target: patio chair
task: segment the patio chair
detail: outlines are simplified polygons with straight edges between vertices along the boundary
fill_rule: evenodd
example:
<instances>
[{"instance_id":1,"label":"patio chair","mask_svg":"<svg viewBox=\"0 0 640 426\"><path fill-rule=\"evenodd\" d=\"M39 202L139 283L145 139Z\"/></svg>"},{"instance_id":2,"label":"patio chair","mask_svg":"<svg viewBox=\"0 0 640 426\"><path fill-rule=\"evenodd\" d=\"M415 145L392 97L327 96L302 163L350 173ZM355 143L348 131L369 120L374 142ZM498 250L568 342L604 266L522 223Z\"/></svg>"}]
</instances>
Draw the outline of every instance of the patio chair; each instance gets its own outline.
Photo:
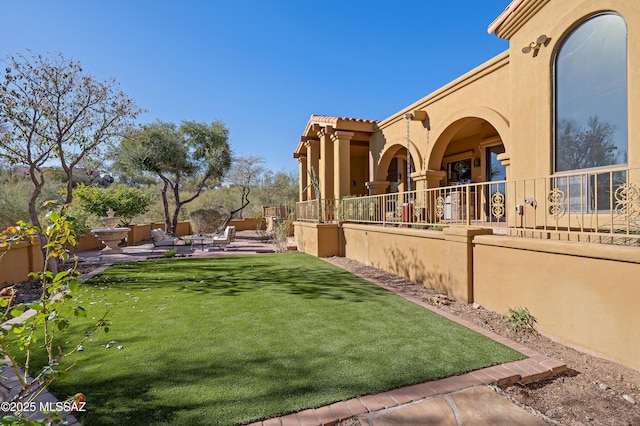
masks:
<instances>
[{"instance_id":1,"label":"patio chair","mask_svg":"<svg viewBox=\"0 0 640 426\"><path fill-rule=\"evenodd\" d=\"M179 238L175 237L171 237L166 234L164 230L158 228L151 230L151 235L154 247L154 251L157 247L166 246L173 246L175 247L179 239Z\"/></svg>"},{"instance_id":2,"label":"patio chair","mask_svg":"<svg viewBox=\"0 0 640 426\"><path fill-rule=\"evenodd\" d=\"M213 236L213 248L215 251L216 246L223 250L223 246L227 246L229 249L233 249L232 244L235 240L236 228L235 226L227 226L222 234L216 235Z\"/></svg>"}]
</instances>

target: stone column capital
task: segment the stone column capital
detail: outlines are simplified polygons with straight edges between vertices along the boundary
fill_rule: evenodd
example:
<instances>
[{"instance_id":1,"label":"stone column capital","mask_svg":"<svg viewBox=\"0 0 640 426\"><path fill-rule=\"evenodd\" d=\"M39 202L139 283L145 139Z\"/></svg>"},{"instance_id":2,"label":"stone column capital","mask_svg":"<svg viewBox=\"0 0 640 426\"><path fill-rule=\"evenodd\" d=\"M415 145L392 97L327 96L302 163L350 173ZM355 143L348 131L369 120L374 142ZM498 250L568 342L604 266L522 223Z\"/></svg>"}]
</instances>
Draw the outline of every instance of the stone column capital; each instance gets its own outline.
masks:
<instances>
[{"instance_id":1,"label":"stone column capital","mask_svg":"<svg viewBox=\"0 0 640 426\"><path fill-rule=\"evenodd\" d=\"M382 194L386 193L387 188L389 187L390 183L389 181L369 181L371 182L366 182L365 185L368 189L369 191L369 195L375 195Z\"/></svg>"},{"instance_id":2,"label":"stone column capital","mask_svg":"<svg viewBox=\"0 0 640 426\"><path fill-rule=\"evenodd\" d=\"M331 126L327 126L325 127L320 127L317 131L317 137L320 139L324 138L325 136L329 136L333 134L336 130Z\"/></svg>"},{"instance_id":3,"label":"stone column capital","mask_svg":"<svg viewBox=\"0 0 640 426\"><path fill-rule=\"evenodd\" d=\"M331 135L331 139L335 142L335 141L344 140L351 140L355 134L354 132L344 131L339 131L335 130Z\"/></svg>"},{"instance_id":4,"label":"stone column capital","mask_svg":"<svg viewBox=\"0 0 640 426\"><path fill-rule=\"evenodd\" d=\"M318 146L319 144L319 140L313 139L307 139L304 143L307 148L314 148Z\"/></svg>"}]
</instances>

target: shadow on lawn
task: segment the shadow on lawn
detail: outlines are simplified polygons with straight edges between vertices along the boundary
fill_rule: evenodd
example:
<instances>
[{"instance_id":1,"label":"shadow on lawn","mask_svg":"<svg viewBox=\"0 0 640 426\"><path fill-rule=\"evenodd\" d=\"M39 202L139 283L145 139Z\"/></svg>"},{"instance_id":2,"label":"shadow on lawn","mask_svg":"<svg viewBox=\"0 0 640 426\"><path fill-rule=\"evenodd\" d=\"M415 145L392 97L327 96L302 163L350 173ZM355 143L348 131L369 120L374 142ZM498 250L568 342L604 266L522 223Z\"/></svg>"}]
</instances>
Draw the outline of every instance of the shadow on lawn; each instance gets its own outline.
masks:
<instances>
[{"instance_id":1,"label":"shadow on lawn","mask_svg":"<svg viewBox=\"0 0 640 426\"><path fill-rule=\"evenodd\" d=\"M168 358L161 369L143 369L125 374L116 372L107 379L95 379L81 383L61 382L56 385L55 392L59 395L74 394L80 387L88 399L88 411L77 416L83 424L104 426L111 425L161 424L168 425L224 425L243 424L260 419L264 419L369 393L377 392L404 384L393 378L375 383L364 382L359 376L327 377L327 370L317 367L322 364L331 364L330 358L334 355L318 351L302 356L308 362L301 365L297 356L276 356L265 354L245 357L241 354L231 354L225 359L202 359L201 363L183 364L177 352L159 355ZM88 365L106 362L115 363L111 353L104 351L96 354L84 362Z\"/></svg>"},{"instance_id":2,"label":"shadow on lawn","mask_svg":"<svg viewBox=\"0 0 640 426\"><path fill-rule=\"evenodd\" d=\"M87 283L101 285L124 285L131 290L169 286L182 290L225 296L234 296L246 292L262 291L266 289L278 291L311 299L321 298L359 302L370 300L380 296L389 295L388 291L325 262L304 254L293 254L269 255L232 256L225 258L213 258L139 262L118 264L111 267Z\"/></svg>"}]
</instances>

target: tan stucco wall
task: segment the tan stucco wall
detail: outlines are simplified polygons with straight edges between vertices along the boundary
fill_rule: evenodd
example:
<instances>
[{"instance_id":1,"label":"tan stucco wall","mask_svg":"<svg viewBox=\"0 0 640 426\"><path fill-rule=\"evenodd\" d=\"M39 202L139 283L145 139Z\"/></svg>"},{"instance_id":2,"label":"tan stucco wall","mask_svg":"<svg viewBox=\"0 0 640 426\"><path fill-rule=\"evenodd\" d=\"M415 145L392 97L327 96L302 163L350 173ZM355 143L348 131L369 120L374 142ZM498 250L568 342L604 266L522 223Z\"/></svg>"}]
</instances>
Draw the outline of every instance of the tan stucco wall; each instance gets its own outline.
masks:
<instances>
[{"instance_id":1,"label":"tan stucco wall","mask_svg":"<svg viewBox=\"0 0 640 426\"><path fill-rule=\"evenodd\" d=\"M480 118L495 128L506 149L510 164L507 175L511 180L546 176L553 173L553 77L555 53L567 34L586 18L599 12L610 11L618 13L626 20L628 28L628 117L636 117L640 112L640 77L640 56L632 54L640 49L640 3L623 0L580 0L569 2L557 0L531 0L529 8L534 11L510 37L509 49L379 123L379 130L371 136L371 181L385 180L388 163L398 148L407 146L407 123L403 117L405 113L420 110L427 111L428 119L424 121L411 121L409 129L410 146L414 169L440 170L443 155L464 151L462 146L453 149L448 145L470 118ZM629 166L640 166L640 121L629 119ZM549 44L540 49L537 56L522 53L521 49L542 34L551 38ZM482 180L479 169L475 171L474 180ZM482 156L476 149L474 157Z\"/></svg>"},{"instance_id":2,"label":"tan stucco wall","mask_svg":"<svg viewBox=\"0 0 640 426\"><path fill-rule=\"evenodd\" d=\"M44 258L40 249L39 242L37 241L33 243L27 242L21 242L13 245L8 251L6 247L0 249L0 287L11 285L28 279L28 274L33 271L41 271L43 267Z\"/></svg>"},{"instance_id":3,"label":"tan stucco wall","mask_svg":"<svg viewBox=\"0 0 640 426\"><path fill-rule=\"evenodd\" d=\"M446 292L448 273L446 267L433 265L443 265L446 257L443 247L445 243L443 232L433 231L422 231L407 229L389 228L343 223L345 246L345 257L356 260L364 264L402 276L436 289Z\"/></svg>"},{"instance_id":4,"label":"tan stucco wall","mask_svg":"<svg viewBox=\"0 0 640 426\"><path fill-rule=\"evenodd\" d=\"M545 2L536 0L532 3L546 3L521 26L510 38L510 47L511 55L510 64L512 80L509 92L512 107L508 116L511 123L511 135L514 142L511 154L511 178L529 178L535 176L544 176L552 173L553 125L553 67L555 55L565 36L578 24L588 17L598 12L607 11L617 12L626 20L628 28L628 69L629 165L640 165L640 152L638 141L640 137L640 121L631 119L640 114L640 56L634 53L640 50L640 2L624 0L574 0L570 2L559 0ZM536 58L531 54L523 54L521 50L543 33L551 38L549 45L540 49Z\"/></svg>"},{"instance_id":5,"label":"tan stucco wall","mask_svg":"<svg viewBox=\"0 0 640 426\"><path fill-rule=\"evenodd\" d=\"M537 329L561 341L592 352L640 370L640 351L638 303L640 299L640 252L637 247L608 246L595 244L562 242L492 236L479 236L474 239L474 300L487 308L500 313L519 306L526 307L537 319Z\"/></svg>"},{"instance_id":6,"label":"tan stucco wall","mask_svg":"<svg viewBox=\"0 0 640 426\"><path fill-rule=\"evenodd\" d=\"M510 87L509 56L506 52L488 61L435 92L425 97L378 124L381 131L374 133L371 139L372 158L376 164L380 164L381 159L389 157L388 151L393 152L394 148L406 146L407 134L407 122L403 117L404 113L422 109L428 113L427 121L410 121L409 134L411 142L411 153L414 166L422 171L426 158L426 168L432 170L440 170L442 160L448 143L456 134L467 118L480 118L491 124L496 129L506 147L511 143L507 118L510 110L510 97L508 88ZM371 180L385 180L387 163L383 161L376 176Z\"/></svg>"},{"instance_id":7,"label":"tan stucco wall","mask_svg":"<svg viewBox=\"0 0 640 426\"><path fill-rule=\"evenodd\" d=\"M467 228L446 228L442 231L436 231L352 224L346 223L341 226L344 234L344 256L370 266L393 273L442 292L455 299L467 303L473 302L472 281L472 254L470 242L474 235L490 233L492 231Z\"/></svg>"},{"instance_id":8,"label":"tan stucco wall","mask_svg":"<svg viewBox=\"0 0 640 426\"><path fill-rule=\"evenodd\" d=\"M322 223L294 222L294 232L296 244L299 251L307 253L317 257L322 257L339 256L343 255L341 230L338 224L328 223L326 224Z\"/></svg>"},{"instance_id":9,"label":"tan stucco wall","mask_svg":"<svg viewBox=\"0 0 640 426\"><path fill-rule=\"evenodd\" d=\"M36 269L41 271L43 260L42 253L38 245L21 242L10 249L0 248L0 287L14 284L28 279L28 274ZM128 239L129 244L133 244L142 242L151 238L150 231L152 228L160 228L164 229L164 223L155 223L153 224L134 224L130 225L131 231L129 232ZM104 247L103 243L89 232L79 238L76 245L71 251L75 253L82 251L95 250ZM190 235L191 230L189 221L178 222L176 236Z\"/></svg>"}]
</instances>

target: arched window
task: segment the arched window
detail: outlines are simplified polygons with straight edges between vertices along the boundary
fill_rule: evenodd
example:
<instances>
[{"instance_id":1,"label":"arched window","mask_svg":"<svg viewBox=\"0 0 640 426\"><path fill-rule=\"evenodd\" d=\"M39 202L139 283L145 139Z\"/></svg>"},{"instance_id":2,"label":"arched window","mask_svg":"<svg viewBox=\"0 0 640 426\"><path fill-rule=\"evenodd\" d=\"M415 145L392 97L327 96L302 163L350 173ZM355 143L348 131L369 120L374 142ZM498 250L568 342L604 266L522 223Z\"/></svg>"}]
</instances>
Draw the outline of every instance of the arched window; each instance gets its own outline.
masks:
<instances>
[{"instance_id":1,"label":"arched window","mask_svg":"<svg viewBox=\"0 0 640 426\"><path fill-rule=\"evenodd\" d=\"M589 18L570 33L562 43L555 60L555 171L558 172L626 164L628 147L627 114L627 25L622 17L612 13L605 13Z\"/></svg>"}]
</instances>

